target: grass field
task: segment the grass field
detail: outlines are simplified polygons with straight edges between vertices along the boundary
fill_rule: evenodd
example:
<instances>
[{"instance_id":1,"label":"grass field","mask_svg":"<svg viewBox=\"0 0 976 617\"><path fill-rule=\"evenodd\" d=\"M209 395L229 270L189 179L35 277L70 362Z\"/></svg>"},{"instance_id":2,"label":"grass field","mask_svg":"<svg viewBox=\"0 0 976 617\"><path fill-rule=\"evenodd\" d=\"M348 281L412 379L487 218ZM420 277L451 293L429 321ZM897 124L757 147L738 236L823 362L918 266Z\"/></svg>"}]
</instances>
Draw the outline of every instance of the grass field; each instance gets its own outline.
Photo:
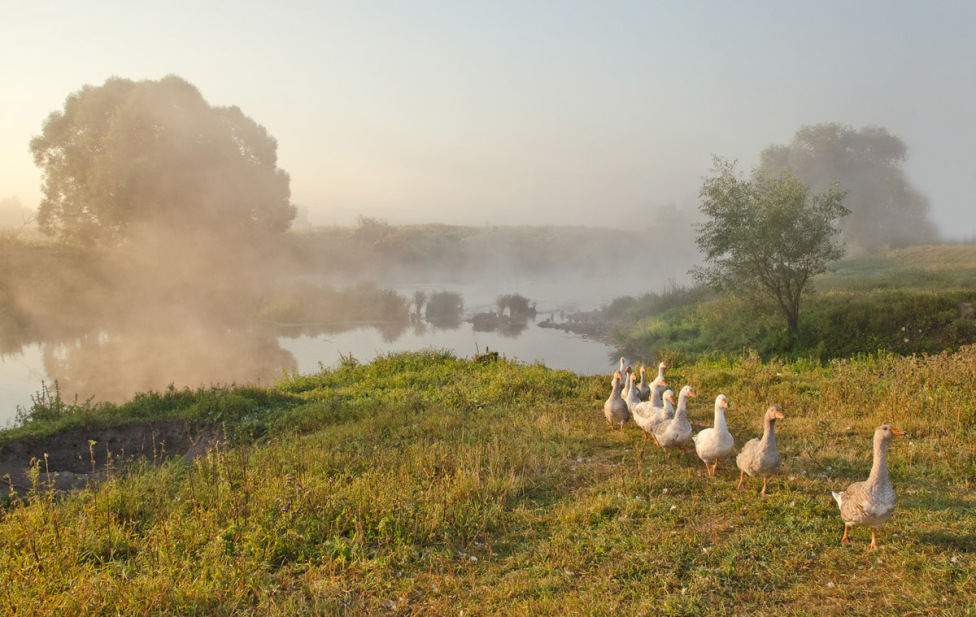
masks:
<instances>
[{"instance_id":1,"label":"grass field","mask_svg":"<svg viewBox=\"0 0 976 617\"><path fill-rule=\"evenodd\" d=\"M842 260L831 265L830 271L812 279L800 310L799 331L795 337L788 332L781 311L771 299L710 293L703 287L672 289L662 294L649 293L639 298L618 298L605 309L605 317L618 325L611 335L613 343L633 358L652 358L662 354L682 354L693 357L705 353L741 354L753 349L766 358L776 357L813 358L824 361L880 352L908 355L952 350L976 342L976 321L972 310L976 302L976 245L940 245L913 247Z\"/></svg>"},{"instance_id":2,"label":"grass field","mask_svg":"<svg viewBox=\"0 0 976 617\"><path fill-rule=\"evenodd\" d=\"M216 410L247 410L224 415L230 433L244 425L257 429L192 461L131 467L106 482L67 495L46 491L43 461L38 464L37 487L11 497L0 517L0 605L15 615L361 615L661 615L973 615L976 607L976 347L919 357L874 356L822 365L804 362L764 362L753 356L698 361L669 369L667 382L676 389L690 382L700 395L688 407L695 430L711 424L714 397L723 392L731 401L727 417L738 447L710 480L691 449L669 461L633 427L610 432L600 410L609 390L609 376L585 376L504 361L482 364L435 351L387 356L365 366L350 360L337 369L285 378L273 388L174 393L141 398L174 417L213 418ZM869 550L870 531L855 527L852 546L838 544L844 527L829 493L869 474L873 428L888 421L909 433L893 442L887 460L900 507L879 533L880 550ZM738 493L734 453L761 430L761 413L774 402L786 413L776 427L785 464L762 499L758 481ZM57 409L77 427L139 418L134 405L110 411Z\"/></svg>"},{"instance_id":3,"label":"grass field","mask_svg":"<svg viewBox=\"0 0 976 617\"><path fill-rule=\"evenodd\" d=\"M867 291L883 289L922 291L971 289L976 278L976 245L929 245L904 248L840 261L833 265L828 273L817 278L815 288L826 291Z\"/></svg>"}]
</instances>

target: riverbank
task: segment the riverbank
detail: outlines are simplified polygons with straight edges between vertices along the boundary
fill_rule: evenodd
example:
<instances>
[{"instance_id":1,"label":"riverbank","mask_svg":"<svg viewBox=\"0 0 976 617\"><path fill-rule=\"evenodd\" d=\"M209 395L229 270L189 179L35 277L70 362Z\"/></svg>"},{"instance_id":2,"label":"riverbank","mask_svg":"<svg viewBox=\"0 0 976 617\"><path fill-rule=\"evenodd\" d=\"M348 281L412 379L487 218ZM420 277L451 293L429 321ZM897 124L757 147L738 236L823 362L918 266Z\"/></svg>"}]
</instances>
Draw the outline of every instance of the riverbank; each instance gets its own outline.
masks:
<instances>
[{"instance_id":1,"label":"riverbank","mask_svg":"<svg viewBox=\"0 0 976 617\"><path fill-rule=\"evenodd\" d=\"M0 572L16 584L0 587L0 602L25 614L257 613L286 615L360 613L500 614L595 613L721 615L779 613L825 614L869 613L965 614L976 601L970 582L976 574L974 395L969 383L976 366L976 347L953 353L914 357L881 356L828 364L760 360L754 356L674 365L666 376L673 385L693 384L699 395L688 409L696 430L712 424L712 401L720 392L729 398L728 422L738 447L761 431L761 411L776 402L787 416L776 427L784 462L763 500L755 483L740 493L732 456L720 463L717 476L709 479L691 450L667 460L632 427L609 431L601 410L609 388L608 375L589 376L502 360L481 363L441 353L394 354L366 364L352 362L313 374L291 376L273 387L163 393L131 402L127 417L151 411L183 420L208 418L226 426L229 438L192 461L180 458L130 471L68 495L29 492L10 498L0 519ZM891 444L887 463L900 502L894 517L879 530L880 551L870 551L868 531L854 528L852 546L839 545L843 525L829 492L865 478L871 466L870 436L880 422L890 422L909 433ZM122 416L67 408L63 427L119 422Z\"/></svg>"}]
</instances>

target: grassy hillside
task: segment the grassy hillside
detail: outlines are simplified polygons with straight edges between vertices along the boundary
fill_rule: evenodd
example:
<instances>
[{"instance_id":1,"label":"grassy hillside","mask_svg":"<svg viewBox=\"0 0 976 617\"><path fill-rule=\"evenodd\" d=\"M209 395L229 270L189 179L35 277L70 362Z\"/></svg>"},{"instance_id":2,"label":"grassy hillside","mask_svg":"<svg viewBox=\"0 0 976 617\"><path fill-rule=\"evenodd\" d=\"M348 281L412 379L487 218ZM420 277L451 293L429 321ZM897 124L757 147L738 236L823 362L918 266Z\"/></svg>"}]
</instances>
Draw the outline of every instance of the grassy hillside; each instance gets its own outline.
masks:
<instances>
[{"instance_id":1,"label":"grassy hillside","mask_svg":"<svg viewBox=\"0 0 976 617\"><path fill-rule=\"evenodd\" d=\"M901 290L905 291L964 290L972 289L976 276L976 245L933 245L909 247L856 258L842 260L833 265L830 272L819 277L816 282L816 289L827 291L852 291Z\"/></svg>"},{"instance_id":2,"label":"grassy hillside","mask_svg":"<svg viewBox=\"0 0 976 617\"><path fill-rule=\"evenodd\" d=\"M811 357L824 361L883 351L901 354L936 353L976 342L976 320L973 309L976 304L976 246L951 245L914 247L841 261L833 265L830 272L815 278L801 308L799 337L794 340L788 335L784 319L772 301L757 302L729 296L716 296L701 288L673 289L663 294L648 294L642 297L617 299L605 308L605 315L619 324L611 339L615 344L627 350L629 356L651 360L661 354L741 353L756 349L762 356Z\"/></svg>"},{"instance_id":3,"label":"grassy hillside","mask_svg":"<svg viewBox=\"0 0 976 617\"><path fill-rule=\"evenodd\" d=\"M146 394L126 406L95 409L35 405L38 427L6 434L0 454L69 418L74 429L98 435L98 426L157 412L172 418L224 420L228 438L202 458L128 468L110 480L67 495L49 492L43 459L38 466L37 487L16 492L0 514L0 602L9 614L405 615L672 614L690 615L875 614L963 615L976 613L976 430L976 346L953 353L911 358L883 356L827 364L761 361L755 356L674 366L667 375L670 386L693 384L699 395L689 407L695 429L711 424L713 398L723 392L731 403L727 418L738 445L757 435L765 406L779 403L787 417L777 425L784 466L765 497L734 490L739 477L731 456L710 480L692 452L668 460L633 428L609 432L601 411L610 380L501 361L482 364L435 351L387 356L365 366L350 360L337 369L284 379L274 387ZM885 421L909 432L890 446L889 469L900 500L894 518L880 530L881 551L868 550L869 531L854 529L852 546L839 546L843 526L829 493L868 476L872 430Z\"/></svg>"}]
</instances>

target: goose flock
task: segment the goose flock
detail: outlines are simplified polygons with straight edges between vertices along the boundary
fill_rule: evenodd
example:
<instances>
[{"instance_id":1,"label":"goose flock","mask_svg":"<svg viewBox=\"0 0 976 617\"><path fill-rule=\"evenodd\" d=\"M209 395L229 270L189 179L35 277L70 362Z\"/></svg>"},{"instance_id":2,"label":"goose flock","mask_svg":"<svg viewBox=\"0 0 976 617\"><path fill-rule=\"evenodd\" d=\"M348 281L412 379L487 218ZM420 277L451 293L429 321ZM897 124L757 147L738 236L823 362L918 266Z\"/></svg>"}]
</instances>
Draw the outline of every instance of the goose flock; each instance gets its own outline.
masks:
<instances>
[{"instance_id":1,"label":"goose flock","mask_svg":"<svg viewBox=\"0 0 976 617\"><path fill-rule=\"evenodd\" d=\"M697 456L705 465L707 477L715 477L719 461L731 454L736 444L724 418L729 405L726 395L720 393L715 400L713 425L694 433L687 415L688 398L696 397L695 390L688 384L680 389L676 408L672 389L668 389L664 374L667 364L660 362L657 377L649 384L645 384L645 367L639 369L640 381L621 357L620 368L613 374L610 395L604 405L604 413L611 429L622 428L632 420L640 428L645 439L649 436L663 449L667 461L672 453L692 440ZM873 464L868 480L854 483L841 492L832 492L845 526L841 544L849 543L848 532L851 525L870 527L872 536L870 548L877 548L876 530L893 515L896 505L896 495L889 479L886 460L887 445L892 438L906 433L886 424L876 428L873 445ZM785 417L779 406L772 405L763 413L763 434L745 443L735 460L741 475L737 490L746 490L746 477L763 479L763 485L759 495L766 497L768 479L778 472L782 459L776 441L775 422Z\"/></svg>"}]
</instances>

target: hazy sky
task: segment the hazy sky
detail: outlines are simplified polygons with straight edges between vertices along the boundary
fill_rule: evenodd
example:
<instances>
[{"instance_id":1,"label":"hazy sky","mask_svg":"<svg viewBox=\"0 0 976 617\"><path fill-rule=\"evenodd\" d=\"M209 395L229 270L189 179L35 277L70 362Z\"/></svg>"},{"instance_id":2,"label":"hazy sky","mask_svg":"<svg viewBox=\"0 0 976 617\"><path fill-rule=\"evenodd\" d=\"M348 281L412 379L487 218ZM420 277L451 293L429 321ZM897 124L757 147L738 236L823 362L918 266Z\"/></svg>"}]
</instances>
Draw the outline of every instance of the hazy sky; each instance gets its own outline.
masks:
<instances>
[{"instance_id":1,"label":"hazy sky","mask_svg":"<svg viewBox=\"0 0 976 617\"><path fill-rule=\"evenodd\" d=\"M626 224L628 215L638 226L649 205L695 206L701 178L710 170L712 154L738 159L745 170L755 165L764 146L788 143L801 125L828 122L883 126L908 144L907 177L931 202L933 219L951 237L972 237L976 223L976 1L672 1L509 1L183 2L4 2L4 31L0 39L0 198L15 195L32 208L40 200L40 175L27 150L49 112L62 109L65 97L85 84L100 85L111 75L140 80L176 74L193 83L212 105L236 105L279 140L279 165L290 173L293 199L316 224L352 223L359 214L398 222L442 222L466 224Z\"/></svg>"}]
</instances>

